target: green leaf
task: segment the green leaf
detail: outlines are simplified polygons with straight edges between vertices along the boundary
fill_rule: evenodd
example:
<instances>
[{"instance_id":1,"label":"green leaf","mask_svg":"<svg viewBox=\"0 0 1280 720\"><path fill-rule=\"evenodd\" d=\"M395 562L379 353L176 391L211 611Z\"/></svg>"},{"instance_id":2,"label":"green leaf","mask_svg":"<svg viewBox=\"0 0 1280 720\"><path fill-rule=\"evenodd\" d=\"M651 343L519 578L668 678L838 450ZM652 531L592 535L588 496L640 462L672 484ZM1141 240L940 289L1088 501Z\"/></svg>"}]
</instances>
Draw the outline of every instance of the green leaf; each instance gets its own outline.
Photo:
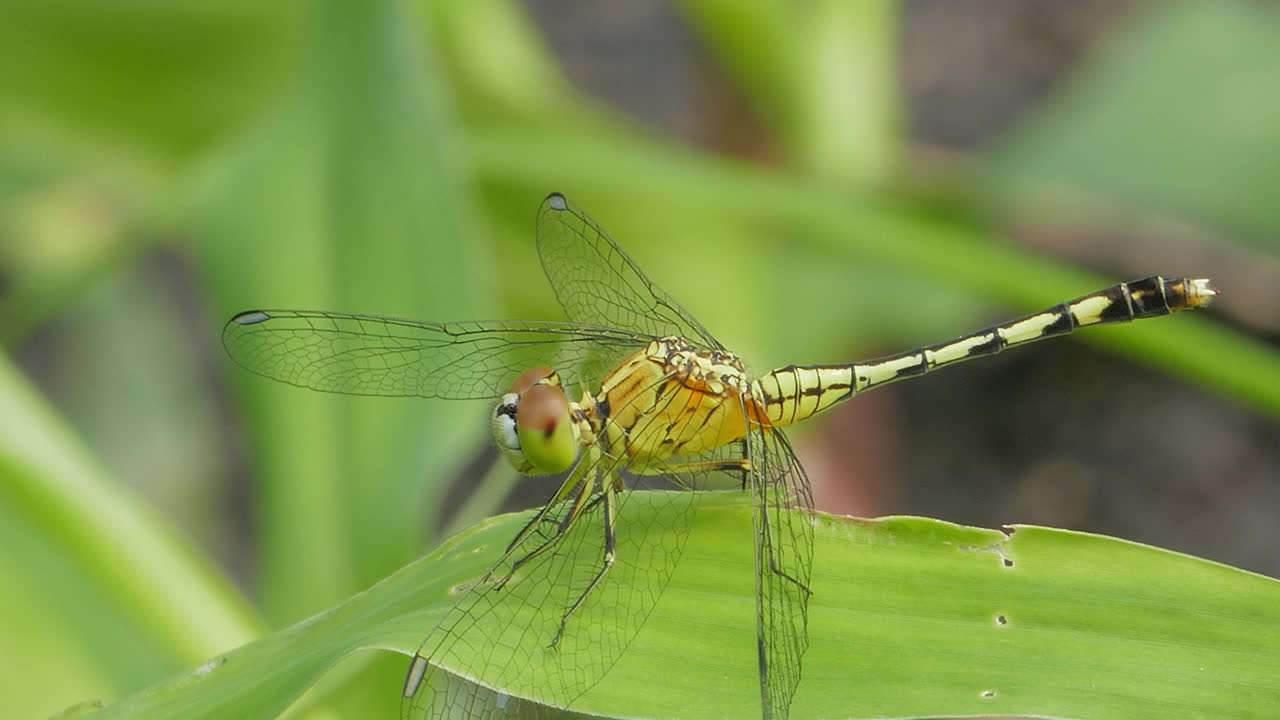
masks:
<instances>
[{"instance_id":1,"label":"green leaf","mask_svg":"<svg viewBox=\"0 0 1280 720\"><path fill-rule=\"evenodd\" d=\"M1107 537L1023 525L1004 533L909 516L867 520L818 515L809 648L792 716L865 718L980 715L1019 715L1081 718L1272 717L1280 698L1280 582L1195 558ZM751 508L743 494L726 493L704 498L678 569L645 625L610 673L573 706L582 713L634 717L749 717L758 715ZM279 713L339 660L361 650L387 648L410 654L463 588L491 564L529 514L518 514L486 520L367 591L325 613L245 647L106 709L99 717L263 717ZM671 499L639 491L626 505L619 523L663 523L652 513L672 510ZM538 688L496 688L537 699ZM647 539L656 545L673 540L656 530Z\"/></svg>"}]
</instances>

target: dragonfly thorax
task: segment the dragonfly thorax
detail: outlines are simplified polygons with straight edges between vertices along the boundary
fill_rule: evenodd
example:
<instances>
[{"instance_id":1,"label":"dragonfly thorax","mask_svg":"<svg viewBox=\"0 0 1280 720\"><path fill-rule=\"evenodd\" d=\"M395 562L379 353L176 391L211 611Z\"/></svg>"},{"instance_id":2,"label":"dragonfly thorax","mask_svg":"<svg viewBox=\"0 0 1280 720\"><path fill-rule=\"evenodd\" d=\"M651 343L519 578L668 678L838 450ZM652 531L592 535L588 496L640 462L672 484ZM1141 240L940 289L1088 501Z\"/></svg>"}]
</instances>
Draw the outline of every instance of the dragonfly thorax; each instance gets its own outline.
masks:
<instances>
[{"instance_id":1,"label":"dragonfly thorax","mask_svg":"<svg viewBox=\"0 0 1280 720\"><path fill-rule=\"evenodd\" d=\"M752 397L751 386L740 361L730 352L697 348L680 337L665 337L651 341L645 348L631 355L604 379L600 392L593 398L584 398L582 406L594 431L606 444L610 452L626 454L631 470L640 470L676 457L692 457L740 438L763 414Z\"/></svg>"},{"instance_id":2,"label":"dragonfly thorax","mask_svg":"<svg viewBox=\"0 0 1280 720\"><path fill-rule=\"evenodd\" d=\"M663 363L669 372L682 382L691 382L705 385L705 390L714 395L746 395L750 390L750 383L740 359L733 353L722 350L710 350L698 348L682 338L671 336L652 341L646 351L650 357Z\"/></svg>"}]
</instances>

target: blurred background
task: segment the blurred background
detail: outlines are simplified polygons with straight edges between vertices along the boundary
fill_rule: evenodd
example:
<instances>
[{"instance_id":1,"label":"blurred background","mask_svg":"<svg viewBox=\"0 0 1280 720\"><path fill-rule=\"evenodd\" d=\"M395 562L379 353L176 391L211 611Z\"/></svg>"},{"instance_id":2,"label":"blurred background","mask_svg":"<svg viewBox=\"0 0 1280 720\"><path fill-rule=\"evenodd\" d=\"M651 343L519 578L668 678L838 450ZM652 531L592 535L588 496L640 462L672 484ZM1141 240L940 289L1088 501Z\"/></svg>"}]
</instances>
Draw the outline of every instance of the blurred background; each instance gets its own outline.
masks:
<instances>
[{"instance_id":1,"label":"blurred background","mask_svg":"<svg viewBox=\"0 0 1280 720\"><path fill-rule=\"evenodd\" d=\"M108 701L344 600L479 518L540 503L548 485L518 482L489 449L484 403L335 398L261 381L236 370L219 347L221 324L232 312L253 307L308 307L431 319L562 318L536 258L532 224L540 198L559 189L591 213L659 283L760 372L776 365L868 358L942 340L1124 280L1152 274L1210 276L1224 295L1211 312L1083 332L874 392L792 433L824 510L867 516L910 513L985 526L1030 522L1114 535L1280 576L1280 8L1268 3L962 0L530 2L162 2L158 0L0 0L0 617L0 693L13 717L41 717L86 697ZM386 653L348 663L302 704L334 716L394 717L404 658Z\"/></svg>"}]
</instances>

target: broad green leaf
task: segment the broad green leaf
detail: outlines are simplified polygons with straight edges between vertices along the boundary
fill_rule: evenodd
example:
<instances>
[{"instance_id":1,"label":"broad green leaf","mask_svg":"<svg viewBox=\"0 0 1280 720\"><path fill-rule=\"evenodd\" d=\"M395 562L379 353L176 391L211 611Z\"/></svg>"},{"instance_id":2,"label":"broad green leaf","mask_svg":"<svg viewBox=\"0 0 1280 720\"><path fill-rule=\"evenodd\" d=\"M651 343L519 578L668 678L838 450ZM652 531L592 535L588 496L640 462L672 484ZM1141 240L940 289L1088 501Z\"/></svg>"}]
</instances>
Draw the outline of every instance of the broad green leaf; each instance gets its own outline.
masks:
<instances>
[{"instance_id":1,"label":"broad green leaf","mask_svg":"<svg viewBox=\"0 0 1280 720\"><path fill-rule=\"evenodd\" d=\"M819 515L809 630L812 640L791 717L890 718L984 715L1078 718L1273 717L1280 699L1280 582L1217 564L1113 538L1023 525L1004 533L909 516L867 520ZM759 712L755 654L751 512L744 495L728 493L704 499L676 573L633 643L605 678L573 704L578 712L600 716L713 718L754 716ZM224 656L107 709L98 717L259 717L277 714L344 656L379 647L409 654L464 587L482 574L529 515L492 518L459 535L431 554L333 609ZM619 524L656 522L651 513L672 510L671 501L641 491L626 505ZM539 688L498 687L498 692L537 700ZM655 544L672 542L659 530L647 539Z\"/></svg>"}]
</instances>

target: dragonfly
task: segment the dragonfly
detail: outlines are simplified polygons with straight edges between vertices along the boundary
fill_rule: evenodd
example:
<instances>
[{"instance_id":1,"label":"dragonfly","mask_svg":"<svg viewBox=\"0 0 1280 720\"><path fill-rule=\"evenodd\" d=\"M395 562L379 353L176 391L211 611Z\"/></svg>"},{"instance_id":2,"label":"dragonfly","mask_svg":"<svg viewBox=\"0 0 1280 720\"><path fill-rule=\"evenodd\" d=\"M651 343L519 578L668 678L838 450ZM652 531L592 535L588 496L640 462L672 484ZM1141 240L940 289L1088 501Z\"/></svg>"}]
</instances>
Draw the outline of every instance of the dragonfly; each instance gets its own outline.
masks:
<instances>
[{"instance_id":1,"label":"dragonfly","mask_svg":"<svg viewBox=\"0 0 1280 720\"><path fill-rule=\"evenodd\" d=\"M1206 306L1217 293L1206 279L1152 277L1119 284L953 340L859 363L789 365L756 376L670 295L657 286L601 226L557 192L542 201L537 217L536 240L541 266L569 321L431 322L312 310L251 310L234 315L224 327L223 344L236 363L261 376L313 390L354 395L491 400L490 432L506 460L525 475L564 475L558 489L518 532L489 571L469 585L417 648L402 688L403 718L488 717L507 715L519 688L537 688L540 701L567 710L610 672L650 615L683 556L701 497L719 488L735 488L751 497L755 580L756 645L762 718L788 718L807 649L814 547L813 500L810 482L783 430L874 388L1086 326L1131 321ZM664 489L658 496L675 498L665 510L628 523L627 500L648 485Z\"/></svg>"}]
</instances>

